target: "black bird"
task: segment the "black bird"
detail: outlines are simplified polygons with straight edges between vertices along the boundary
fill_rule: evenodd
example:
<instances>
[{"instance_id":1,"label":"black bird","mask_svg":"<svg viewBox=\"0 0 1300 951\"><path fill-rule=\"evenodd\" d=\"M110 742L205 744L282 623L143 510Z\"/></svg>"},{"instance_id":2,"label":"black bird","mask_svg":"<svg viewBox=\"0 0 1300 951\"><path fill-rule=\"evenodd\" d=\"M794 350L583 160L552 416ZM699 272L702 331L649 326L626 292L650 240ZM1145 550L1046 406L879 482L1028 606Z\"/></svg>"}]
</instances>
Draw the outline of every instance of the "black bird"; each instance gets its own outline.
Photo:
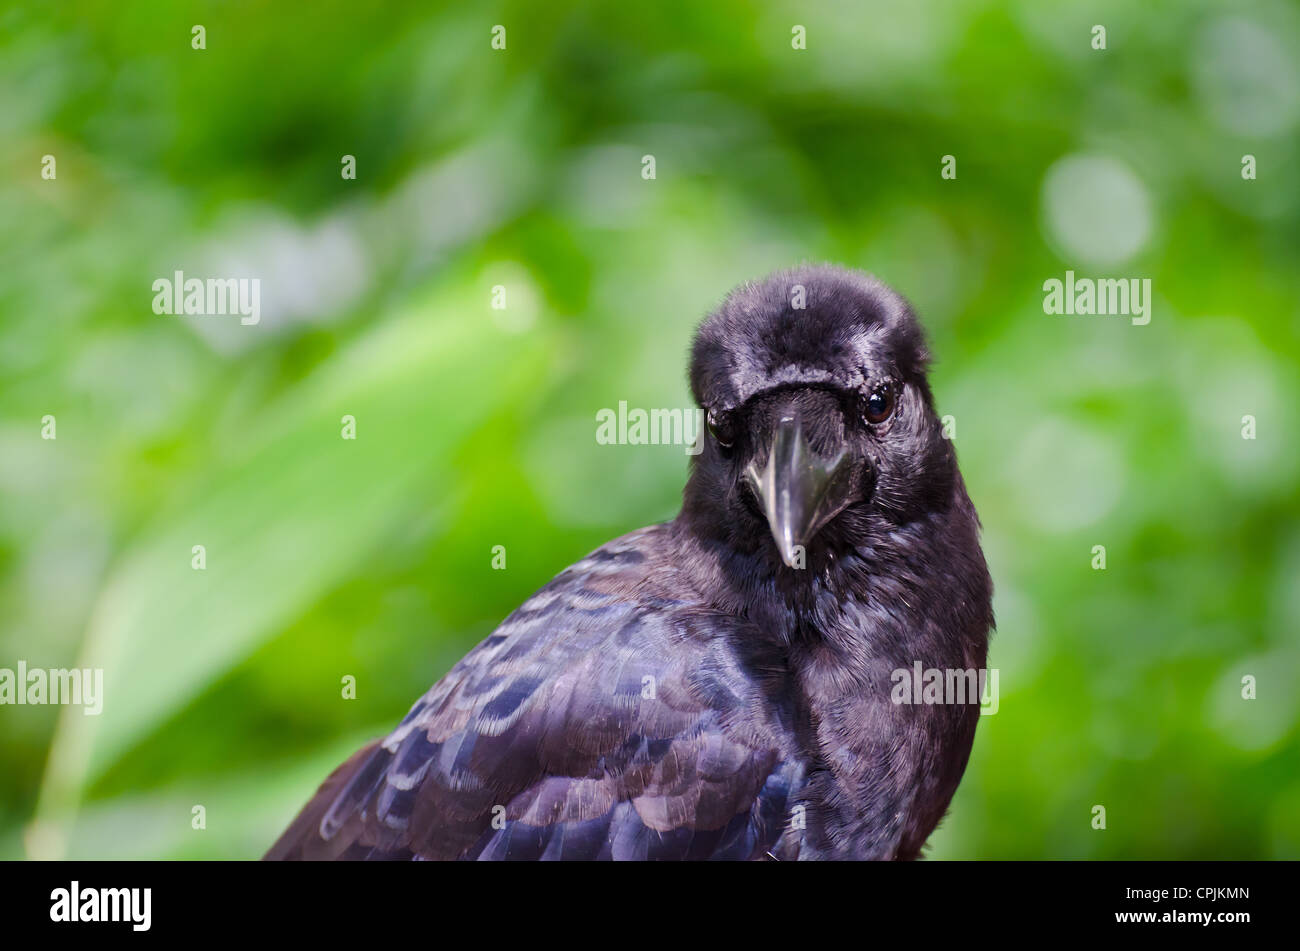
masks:
<instances>
[{"instance_id":1,"label":"black bird","mask_svg":"<svg viewBox=\"0 0 1300 951\"><path fill-rule=\"evenodd\" d=\"M266 856L276 859L914 859L942 817L965 769L979 715L978 702L900 703L898 671L983 669L992 624L991 582L978 541L979 522L931 401L924 335L908 303L872 276L827 266L806 266L739 287L699 326L692 352L689 382L709 425L704 447L694 459L677 518L618 538L567 569L528 600L423 696L389 737L361 750L334 772Z\"/></svg>"}]
</instances>

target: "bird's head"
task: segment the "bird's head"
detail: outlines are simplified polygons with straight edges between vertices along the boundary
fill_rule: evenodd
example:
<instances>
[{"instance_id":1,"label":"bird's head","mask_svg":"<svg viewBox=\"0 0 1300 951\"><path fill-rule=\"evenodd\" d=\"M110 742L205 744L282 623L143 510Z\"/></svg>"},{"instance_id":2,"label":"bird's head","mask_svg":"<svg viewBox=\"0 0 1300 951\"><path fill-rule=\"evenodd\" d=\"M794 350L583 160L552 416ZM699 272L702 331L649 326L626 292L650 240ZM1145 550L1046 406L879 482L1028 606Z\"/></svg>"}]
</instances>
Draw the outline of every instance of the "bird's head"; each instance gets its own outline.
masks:
<instances>
[{"instance_id":1,"label":"bird's head","mask_svg":"<svg viewBox=\"0 0 1300 951\"><path fill-rule=\"evenodd\" d=\"M935 415L925 373L928 357L923 333L908 303L890 288L865 274L827 266L810 266L782 272L735 289L701 325L693 343L690 376L693 394L706 415L708 432L686 488L686 509L743 551L768 546L788 566L802 568L813 552L863 544L873 530L904 523L951 500L956 470L954 454Z\"/></svg>"}]
</instances>

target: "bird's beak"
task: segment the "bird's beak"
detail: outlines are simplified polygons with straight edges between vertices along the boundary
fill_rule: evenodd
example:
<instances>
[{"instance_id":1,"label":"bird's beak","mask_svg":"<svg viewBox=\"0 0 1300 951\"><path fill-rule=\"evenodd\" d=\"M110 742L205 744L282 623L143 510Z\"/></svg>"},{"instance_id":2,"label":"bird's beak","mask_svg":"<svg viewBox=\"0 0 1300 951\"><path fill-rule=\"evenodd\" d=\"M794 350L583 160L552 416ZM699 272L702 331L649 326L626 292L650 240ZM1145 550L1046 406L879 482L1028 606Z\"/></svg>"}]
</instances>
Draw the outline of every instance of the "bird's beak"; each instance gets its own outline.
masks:
<instances>
[{"instance_id":1,"label":"bird's beak","mask_svg":"<svg viewBox=\"0 0 1300 951\"><path fill-rule=\"evenodd\" d=\"M851 467L843 448L832 458L824 458L813 453L805 440L798 415L786 412L778 421L765 465L761 468L753 461L746 469L744 476L759 498L783 561L789 567L804 567L803 549L820 528L851 503Z\"/></svg>"}]
</instances>

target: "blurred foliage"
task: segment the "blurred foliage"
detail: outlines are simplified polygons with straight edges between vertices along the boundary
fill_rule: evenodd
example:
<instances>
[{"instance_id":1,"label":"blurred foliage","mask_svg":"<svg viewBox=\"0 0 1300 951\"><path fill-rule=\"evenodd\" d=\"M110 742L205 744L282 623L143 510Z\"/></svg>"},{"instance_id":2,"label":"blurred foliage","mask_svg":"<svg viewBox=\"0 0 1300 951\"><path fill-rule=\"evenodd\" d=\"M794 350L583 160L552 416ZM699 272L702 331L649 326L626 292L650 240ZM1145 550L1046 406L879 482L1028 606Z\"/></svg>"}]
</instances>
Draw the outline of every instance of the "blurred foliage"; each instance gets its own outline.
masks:
<instances>
[{"instance_id":1,"label":"blurred foliage","mask_svg":"<svg viewBox=\"0 0 1300 951\"><path fill-rule=\"evenodd\" d=\"M0 707L0 856L251 857L260 854L327 772L366 738L386 732L431 682L551 575L612 536L675 514L686 458L679 448L598 446L594 413L604 406L689 406L683 364L692 326L733 284L806 259L870 269L912 298L933 336L939 412L953 415L962 468L981 515L997 594L1001 710L982 719L968 773L930 853L937 857L1300 858L1300 451L1300 15L1281 2L676 3L284 4L233 2L7 4L0 22L0 667L103 665L107 694L101 718L52 707ZM262 321L154 315L151 282L180 268L191 276L259 276ZM1042 283L1065 273L1153 280L1152 323L1043 314ZM340 439L341 415L356 415L357 441ZM190 570L193 544L206 545L208 570ZM508 570L491 571L491 546L506 546ZM207 831L190 829L192 805L207 807ZM492 25L507 26L507 50L490 49ZM1242 675L1258 678L1258 699L1241 700ZM1091 829L1092 805L1107 807L1107 831ZM807 50L791 49L792 25L807 27ZM206 26L207 49L191 49L191 25ZM490 308L492 286L507 287L507 310ZM44 415L57 417L57 440L39 438ZM1107 49L1091 48L1092 25L1106 25ZM1242 179L1242 155L1256 156L1258 179ZM43 155L57 157L57 179L40 178ZM1107 570L1092 570L1093 545L1106 545ZM340 177L345 154L357 156L357 180ZM356 676L357 699L340 699L343 676ZM957 158L956 180L938 174L946 154Z\"/></svg>"}]
</instances>

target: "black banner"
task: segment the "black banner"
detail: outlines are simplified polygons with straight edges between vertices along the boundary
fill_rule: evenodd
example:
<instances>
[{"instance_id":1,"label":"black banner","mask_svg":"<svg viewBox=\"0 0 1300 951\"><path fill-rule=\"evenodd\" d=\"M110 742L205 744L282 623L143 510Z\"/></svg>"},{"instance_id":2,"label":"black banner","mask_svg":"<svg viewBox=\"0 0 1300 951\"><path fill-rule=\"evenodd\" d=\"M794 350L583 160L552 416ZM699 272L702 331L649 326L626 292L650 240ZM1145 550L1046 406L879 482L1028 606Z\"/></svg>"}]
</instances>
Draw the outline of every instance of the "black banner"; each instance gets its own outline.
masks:
<instances>
[{"instance_id":1,"label":"black banner","mask_svg":"<svg viewBox=\"0 0 1300 951\"><path fill-rule=\"evenodd\" d=\"M910 936L917 947L964 932L971 941L1047 934L1166 936L1179 942L1196 935L1229 942L1256 929L1284 927L1293 917L1282 905L1292 893L1297 864L1205 862L1049 863L779 864L739 866L563 865L548 867L491 864L336 864L67 862L0 864L0 901L7 935L77 933L78 939L109 934L132 941L152 936L224 939L253 936L332 939L369 938L421 929L433 940L467 941L463 929L493 937L519 928L524 933L614 928L679 933L683 922L701 917L719 929L787 924L815 935L819 920L837 931L848 921L865 942L882 935Z\"/></svg>"}]
</instances>

